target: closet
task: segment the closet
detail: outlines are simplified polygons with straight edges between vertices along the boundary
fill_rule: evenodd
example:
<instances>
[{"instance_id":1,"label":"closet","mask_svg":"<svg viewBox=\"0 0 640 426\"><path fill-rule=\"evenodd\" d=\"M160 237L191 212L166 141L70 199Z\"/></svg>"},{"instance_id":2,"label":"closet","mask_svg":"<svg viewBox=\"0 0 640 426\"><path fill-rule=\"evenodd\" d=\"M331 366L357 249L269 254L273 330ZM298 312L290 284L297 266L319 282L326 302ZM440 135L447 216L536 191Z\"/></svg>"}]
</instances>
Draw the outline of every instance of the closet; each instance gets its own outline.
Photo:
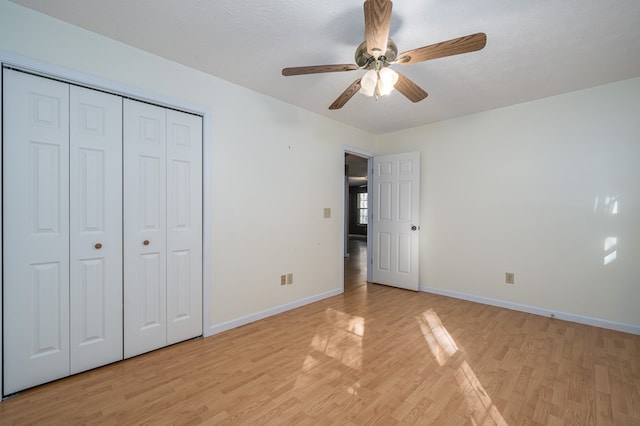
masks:
<instances>
[{"instance_id":1,"label":"closet","mask_svg":"<svg viewBox=\"0 0 640 426\"><path fill-rule=\"evenodd\" d=\"M4 318L3 351L3 395L202 335L202 122L199 116L125 98L115 95L9 69L3 69L3 312Z\"/></svg>"},{"instance_id":2,"label":"closet","mask_svg":"<svg viewBox=\"0 0 640 426\"><path fill-rule=\"evenodd\" d=\"M202 334L202 241L201 117L130 100L124 100L124 274L125 278L124 293L125 307L124 348L125 358L178 342ZM193 329L199 330L194 336Z\"/></svg>"}]
</instances>

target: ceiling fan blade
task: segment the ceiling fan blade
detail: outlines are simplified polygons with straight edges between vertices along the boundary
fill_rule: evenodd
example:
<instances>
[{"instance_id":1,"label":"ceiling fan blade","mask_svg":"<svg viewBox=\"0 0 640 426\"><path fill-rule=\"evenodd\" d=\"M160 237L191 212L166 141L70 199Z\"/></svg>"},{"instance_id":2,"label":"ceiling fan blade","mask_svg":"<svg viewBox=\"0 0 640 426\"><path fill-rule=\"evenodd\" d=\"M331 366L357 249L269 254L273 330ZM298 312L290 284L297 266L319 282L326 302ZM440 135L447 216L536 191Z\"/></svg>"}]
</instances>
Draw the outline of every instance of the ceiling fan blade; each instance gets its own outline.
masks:
<instances>
[{"instance_id":1,"label":"ceiling fan blade","mask_svg":"<svg viewBox=\"0 0 640 426\"><path fill-rule=\"evenodd\" d=\"M320 73L337 72L350 71L359 69L357 65L353 64L338 64L334 65L325 65L309 66L295 67L285 68L281 71L283 76L288 76Z\"/></svg>"},{"instance_id":2,"label":"ceiling fan blade","mask_svg":"<svg viewBox=\"0 0 640 426\"><path fill-rule=\"evenodd\" d=\"M392 6L392 1L388 0L365 0L364 5L365 31L365 37L367 44L367 52L376 59L381 55L386 53L390 29Z\"/></svg>"},{"instance_id":3,"label":"ceiling fan blade","mask_svg":"<svg viewBox=\"0 0 640 426\"><path fill-rule=\"evenodd\" d=\"M333 103L329 108L331 110L342 108L354 95L356 93L360 90L361 84L360 85L361 79L358 79L351 84Z\"/></svg>"},{"instance_id":4,"label":"ceiling fan blade","mask_svg":"<svg viewBox=\"0 0 640 426\"><path fill-rule=\"evenodd\" d=\"M458 38L422 47L404 52L397 56L395 63L406 65L433 59L481 50L486 44L486 34L482 33L477 33Z\"/></svg>"},{"instance_id":5,"label":"ceiling fan blade","mask_svg":"<svg viewBox=\"0 0 640 426\"><path fill-rule=\"evenodd\" d=\"M415 103L420 101L426 98L428 94L414 82L402 74L398 72L398 79L394 87L397 90L410 100Z\"/></svg>"}]
</instances>

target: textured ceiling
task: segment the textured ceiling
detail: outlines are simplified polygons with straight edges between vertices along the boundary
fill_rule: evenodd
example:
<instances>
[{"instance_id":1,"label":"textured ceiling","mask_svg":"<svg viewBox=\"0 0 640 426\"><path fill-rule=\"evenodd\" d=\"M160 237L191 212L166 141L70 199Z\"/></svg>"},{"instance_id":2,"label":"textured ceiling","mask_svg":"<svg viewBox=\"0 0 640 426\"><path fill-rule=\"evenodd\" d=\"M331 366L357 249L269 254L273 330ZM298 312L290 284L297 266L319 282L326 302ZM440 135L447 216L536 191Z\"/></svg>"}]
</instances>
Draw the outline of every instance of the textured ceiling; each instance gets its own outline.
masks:
<instances>
[{"instance_id":1,"label":"textured ceiling","mask_svg":"<svg viewBox=\"0 0 640 426\"><path fill-rule=\"evenodd\" d=\"M429 93L428 98L415 105L396 92L377 101L357 94L341 110L331 111L327 107L364 71L285 77L281 75L282 67L352 63L355 49L364 39L362 0L12 0L17 3L106 36L375 134L384 133L625 79L640 76L640 0L398 0L394 2L390 36L403 51L477 32L487 33L487 46L481 51L404 66L395 66Z\"/></svg>"}]
</instances>

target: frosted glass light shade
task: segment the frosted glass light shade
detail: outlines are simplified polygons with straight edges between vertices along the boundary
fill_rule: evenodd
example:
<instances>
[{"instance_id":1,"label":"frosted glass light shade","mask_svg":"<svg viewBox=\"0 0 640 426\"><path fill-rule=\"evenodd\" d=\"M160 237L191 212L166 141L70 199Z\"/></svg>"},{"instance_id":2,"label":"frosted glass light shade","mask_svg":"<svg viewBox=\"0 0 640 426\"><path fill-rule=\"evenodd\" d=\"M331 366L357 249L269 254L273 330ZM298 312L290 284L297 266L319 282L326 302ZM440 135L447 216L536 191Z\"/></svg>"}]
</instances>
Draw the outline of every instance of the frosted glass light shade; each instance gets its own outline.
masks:
<instances>
[{"instance_id":1,"label":"frosted glass light shade","mask_svg":"<svg viewBox=\"0 0 640 426\"><path fill-rule=\"evenodd\" d=\"M379 71L378 90L380 95L387 95L392 92L396 83L398 79L398 74L394 71L388 68L383 68Z\"/></svg>"},{"instance_id":2,"label":"frosted glass light shade","mask_svg":"<svg viewBox=\"0 0 640 426\"><path fill-rule=\"evenodd\" d=\"M370 97L374 95L374 92L376 88L378 78L375 70L368 70L364 75L361 80L360 85L361 83L360 93Z\"/></svg>"}]
</instances>

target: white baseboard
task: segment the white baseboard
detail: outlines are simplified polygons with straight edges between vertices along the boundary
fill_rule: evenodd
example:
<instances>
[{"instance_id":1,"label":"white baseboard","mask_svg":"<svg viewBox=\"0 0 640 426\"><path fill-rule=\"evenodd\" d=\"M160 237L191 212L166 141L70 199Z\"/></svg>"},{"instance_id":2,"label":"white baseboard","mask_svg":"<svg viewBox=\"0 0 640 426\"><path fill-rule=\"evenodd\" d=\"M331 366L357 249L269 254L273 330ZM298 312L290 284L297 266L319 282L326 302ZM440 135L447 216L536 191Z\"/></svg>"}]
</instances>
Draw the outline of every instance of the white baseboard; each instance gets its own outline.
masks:
<instances>
[{"instance_id":1,"label":"white baseboard","mask_svg":"<svg viewBox=\"0 0 640 426\"><path fill-rule=\"evenodd\" d=\"M206 337L232 329L244 325L293 309L312 303L344 293L342 288L338 288L330 291L302 299L252 314L221 323L211 325L204 335Z\"/></svg>"},{"instance_id":2,"label":"white baseboard","mask_svg":"<svg viewBox=\"0 0 640 426\"><path fill-rule=\"evenodd\" d=\"M479 296L433 288L421 285L419 291L430 293L466 300L479 303L533 314L550 317L582 324L614 330L632 334L640 335L640 326L627 324L563 312L520 304L502 300L487 298Z\"/></svg>"}]
</instances>

